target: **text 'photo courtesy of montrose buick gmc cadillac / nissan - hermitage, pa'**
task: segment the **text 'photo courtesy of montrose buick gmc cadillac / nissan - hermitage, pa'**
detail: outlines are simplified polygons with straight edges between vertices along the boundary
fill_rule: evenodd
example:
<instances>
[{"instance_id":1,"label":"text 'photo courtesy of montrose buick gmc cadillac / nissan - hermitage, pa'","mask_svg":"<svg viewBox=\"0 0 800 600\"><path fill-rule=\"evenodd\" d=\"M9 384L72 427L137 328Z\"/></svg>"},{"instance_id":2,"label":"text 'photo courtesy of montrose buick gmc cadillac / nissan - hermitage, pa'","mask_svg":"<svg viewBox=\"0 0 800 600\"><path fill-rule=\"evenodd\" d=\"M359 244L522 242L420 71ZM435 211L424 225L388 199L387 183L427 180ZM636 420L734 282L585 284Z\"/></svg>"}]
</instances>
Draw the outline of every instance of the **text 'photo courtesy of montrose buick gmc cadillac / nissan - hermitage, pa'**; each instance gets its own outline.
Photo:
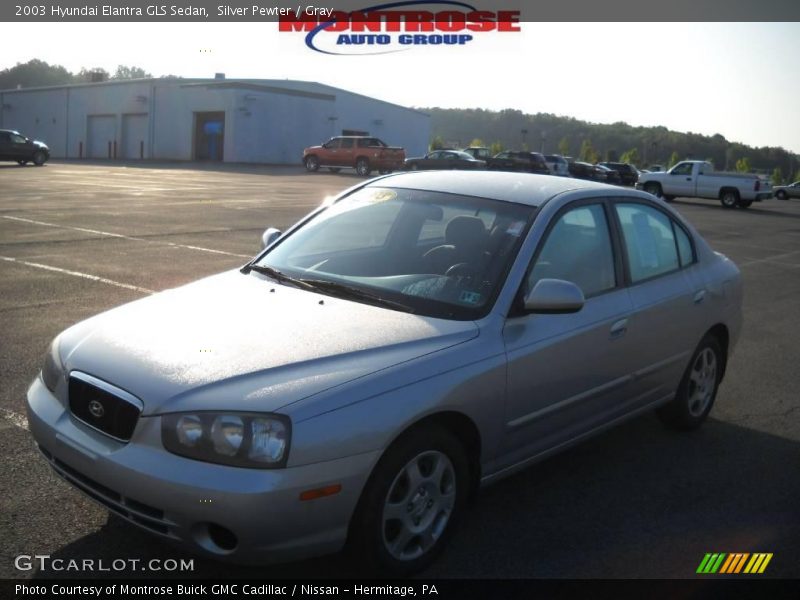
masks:
<instances>
[{"instance_id":1,"label":"text 'photo courtesy of montrose buick gmc cadillac / nissan - hermitage, pa'","mask_svg":"<svg viewBox=\"0 0 800 600\"><path fill-rule=\"evenodd\" d=\"M712 408L741 328L742 286L738 267L711 248L680 214L650 193L564 177L510 172L420 171L387 175L363 182L327 201L284 233L268 228L263 237L264 250L242 267L124 305L72 326L55 338L26 397L30 430L49 465L68 482L137 526L206 556L246 563L283 561L351 549L378 572L406 574L421 570L437 558L476 490L628 418L654 409L669 427L688 431L701 425Z\"/></svg>"}]
</instances>

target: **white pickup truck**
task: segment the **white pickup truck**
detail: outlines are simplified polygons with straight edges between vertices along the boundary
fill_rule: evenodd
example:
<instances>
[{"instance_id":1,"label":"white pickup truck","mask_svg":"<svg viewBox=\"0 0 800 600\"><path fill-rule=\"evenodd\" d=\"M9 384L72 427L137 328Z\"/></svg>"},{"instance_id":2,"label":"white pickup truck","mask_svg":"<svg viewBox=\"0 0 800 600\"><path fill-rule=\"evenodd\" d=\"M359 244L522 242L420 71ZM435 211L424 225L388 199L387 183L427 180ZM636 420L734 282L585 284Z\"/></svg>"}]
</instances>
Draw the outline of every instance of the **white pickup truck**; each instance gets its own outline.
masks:
<instances>
[{"instance_id":1,"label":"white pickup truck","mask_svg":"<svg viewBox=\"0 0 800 600\"><path fill-rule=\"evenodd\" d=\"M755 201L761 201L772 196L771 185L767 180L761 180L756 174L714 172L711 163L703 161L682 161L666 172L650 173L641 175L636 187L668 201L676 197L692 197L718 199L725 208L741 207L747 208Z\"/></svg>"}]
</instances>

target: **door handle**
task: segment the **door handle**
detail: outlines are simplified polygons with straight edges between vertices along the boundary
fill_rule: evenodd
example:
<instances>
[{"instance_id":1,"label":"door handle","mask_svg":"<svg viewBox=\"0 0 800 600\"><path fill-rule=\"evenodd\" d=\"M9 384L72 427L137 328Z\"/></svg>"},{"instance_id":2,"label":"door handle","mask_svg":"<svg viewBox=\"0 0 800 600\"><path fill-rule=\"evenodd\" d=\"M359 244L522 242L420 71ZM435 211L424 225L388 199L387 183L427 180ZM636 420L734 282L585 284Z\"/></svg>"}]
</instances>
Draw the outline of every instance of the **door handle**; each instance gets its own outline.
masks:
<instances>
[{"instance_id":1,"label":"door handle","mask_svg":"<svg viewBox=\"0 0 800 600\"><path fill-rule=\"evenodd\" d=\"M695 293L693 300L694 304L698 304L702 303L706 295L706 291L704 290L699 290L699 291Z\"/></svg>"},{"instance_id":2,"label":"door handle","mask_svg":"<svg viewBox=\"0 0 800 600\"><path fill-rule=\"evenodd\" d=\"M610 331L610 338L615 339L624 336L627 330L628 318L624 318L617 321L611 326Z\"/></svg>"}]
</instances>

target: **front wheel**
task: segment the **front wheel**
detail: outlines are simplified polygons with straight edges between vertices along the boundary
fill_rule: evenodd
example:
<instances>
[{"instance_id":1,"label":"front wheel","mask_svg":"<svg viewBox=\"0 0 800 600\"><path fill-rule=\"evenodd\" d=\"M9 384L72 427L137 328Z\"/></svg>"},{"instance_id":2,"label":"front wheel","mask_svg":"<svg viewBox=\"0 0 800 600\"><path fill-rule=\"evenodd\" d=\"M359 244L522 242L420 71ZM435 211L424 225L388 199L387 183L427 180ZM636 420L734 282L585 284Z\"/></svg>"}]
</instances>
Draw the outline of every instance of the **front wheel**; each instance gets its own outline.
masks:
<instances>
[{"instance_id":1,"label":"front wheel","mask_svg":"<svg viewBox=\"0 0 800 600\"><path fill-rule=\"evenodd\" d=\"M720 197L720 202L724 208L732 208L736 207L739 203L739 196L737 192L732 190L728 190L723 192Z\"/></svg>"},{"instance_id":2,"label":"front wheel","mask_svg":"<svg viewBox=\"0 0 800 600\"><path fill-rule=\"evenodd\" d=\"M35 152L32 158L33 163L37 166L42 166L46 162L47 158L46 154L40 150Z\"/></svg>"},{"instance_id":3,"label":"front wheel","mask_svg":"<svg viewBox=\"0 0 800 600\"><path fill-rule=\"evenodd\" d=\"M662 198L662 190L661 186L657 183L647 183L644 187L644 191L658 198Z\"/></svg>"},{"instance_id":4,"label":"front wheel","mask_svg":"<svg viewBox=\"0 0 800 600\"><path fill-rule=\"evenodd\" d=\"M364 491L357 507L351 532L351 547L373 568L396 575L407 575L425 569L440 554L463 509L469 486L469 469L462 444L448 431L435 426L423 426L404 435L392 446L377 465Z\"/></svg>"},{"instance_id":5,"label":"front wheel","mask_svg":"<svg viewBox=\"0 0 800 600\"><path fill-rule=\"evenodd\" d=\"M356 171L358 175L363 176L370 176L371 170L368 159L364 158L358 158L356 165Z\"/></svg>"},{"instance_id":6,"label":"front wheel","mask_svg":"<svg viewBox=\"0 0 800 600\"><path fill-rule=\"evenodd\" d=\"M692 430L697 428L704 422L714 403L721 378L724 358L719 342L712 336L705 336L692 356L674 399L656 411L659 417L669 427L680 430Z\"/></svg>"},{"instance_id":7,"label":"front wheel","mask_svg":"<svg viewBox=\"0 0 800 600\"><path fill-rule=\"evenodd\" d=\"M315 172L320 168L319 160L316 156L311 155L305 158L304 164L307 171L311 172Z\"/></svg>"},{"instance_id":8,"label":"front wheel","mask_svg":"<svg viewBox=\"0 0 800 600\"><path fill-rule=\"evenodd\" d=\"M785 200L788 198L787 193L783 190L779 190L776 194L776 196L778 199Z\"/></svg>"}]
</instances>

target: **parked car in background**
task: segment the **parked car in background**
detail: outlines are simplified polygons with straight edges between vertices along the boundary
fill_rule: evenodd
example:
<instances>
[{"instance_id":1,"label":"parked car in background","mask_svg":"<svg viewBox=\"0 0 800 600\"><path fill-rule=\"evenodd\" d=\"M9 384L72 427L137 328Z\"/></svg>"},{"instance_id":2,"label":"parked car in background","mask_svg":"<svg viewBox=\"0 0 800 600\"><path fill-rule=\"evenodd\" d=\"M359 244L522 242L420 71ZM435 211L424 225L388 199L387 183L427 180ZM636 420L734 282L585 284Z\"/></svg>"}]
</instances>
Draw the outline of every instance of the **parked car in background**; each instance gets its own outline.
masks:
<instances>
[{"instance_id":1,"label":"parked car in background","mask_svg":"<svg viewBox=\"0 0 800 600\"><path fill-rule=\"evenodd\" d=\"M0 129L0 160L5 161L15 161L21 165L26 165L29 161L38 166L42 166L50 157L50 151L48 146L41 141L29 139L16 130Z\"/></svg>"},{"instance_id":2,"label":"parked car in background","mask_svg":"<svg viewBox=\"0 0 800 600\"><path fill-rule=\"evenodd\" d=\"M484 169L486 166L486 162L482 160L476 159L471 155L465 152L457 150L435 150L427 154L423 157L410 158L405 161L404 168L407 170L427 170L450 169L460 169L469 170Z\"/></svg>"},{"instance_id":3,"label":"parked car in background","mask_svg":"<svg viewBox=\"0 0 800 600\"><path fill-rule=\"evenodd\" d=\"M540 153L523 151L515 151L507 150L499 153L487 160L487 168L492 170L511 171L518 171L545 174L552 174L544 158Z\"/></svg>"},{"instance_id":4,"label":"parked car in background","mask_svg":"<svg viewBox=\"0 0 800 600\"><path fill-rule=\"evenodd\" d=\"M676 197L690 197L718 199L724 208L747 208L755 201L761 201L772 197L771 183L754 174L715 172L711 163L704 161L682 161L666 172L650 173L639 178L637 187L668 201Z\"/></svg>"},{"instance_id":5,"label":"parked car in background","mask_svg":"<svg viewBox=\"0 0 800 600\"><path fill-rule=\"evenodd\" d=\"M788 185L782 186L773 186L773 192L776 197L782 200L789 198L800 198L800 181Z\"/></svg>"},{"instance_id":6,"label":"parked car in background","mask_svg":"<svg viewBox=\"0 0 800 600\"><path fill-rule=\"evenodd\" d=\"M303 164L310 173L316 171L321 167L326 167L333 173L339 172L342 168L355 169L358 174L364 176L369 176L373 170L377 170L381 173L387 173L399 169L403 166L405 158L405 150L401 147L392 147L376 137L364 136L336 136L319 146L313 146L305 149L303 155Z\"/></svg>"},{"instance_id":7,"label":"parked car in background","mask_svg":"<svg viewBox=\"0 0 800 600\"><path fill-rule=\"evenodd\" d=\"M638 171L634 166L627 163L613 162L601 162L600 165L613 170L619 174L621 184L623 185L634 186L638 180L639 175Z\"/></svg>"},{"instance_id":8,"label":"parked car in background","mask_svg":"<svg viewBox=\"0 0 800 600\"><path fill-rule=\"evenodd\" d=\"M619 185L623 182L622 181L620 174L615 170L600 164L594 165L595 173L595 180L602 181L610 184Z\"/></svg>"},{"instance_id":9,"label":"parked car in background","mask_svg":"<svg viewBox=\"0 0 800 600\"><path fill-rule=\"evenodd\" d=\"M589 163L580 161L571 161L568 166L570 175L576 178L588 180L598 180L598 174L593 165Z\"/></svg>"},{"instance_id":10,"label":"parked car in background","mask_svg":"<svg viewBox=\"0 0 800 600\"><path fill-rule=\"evenodd\" d=\"M477 159L487 161L492 157L491 149L484 147L473 147L475 146L463 149L463 152L465 152Z\"/></svg>"},{"instance_id":11,"label":"parked car in background","mask_svg":"<svg viewBox=\"0 0 800 600\"><path fill-rule=\"evenodd\" d=\"M569 161L564 157L560 155L551 155L553 154L544 156L546 162L552 174L560 176L570 176L569 167Z\"/></svg>"},{"instance_id":12,"label":"parked car in background","mask_svg":"<svg viewBox=\"0 0 800 600\"><path fill-rule=\"evenodd\" d=\"M443 551L474 492L562 449L653 409L668 427L687 431L700 427L711 411L741 329L742 291L740 271L728 258L714 251L678 212L644 192L540 175L483 171L399 173L361 183L321 206L285 233L270 229L269 245L244 266L120 306L72 326L54 339L27 393L27 424L44 460L65 481L141 530L211 559L248 563L283 561L336 552L347 545L370 575L376 567L401 577L425 568ZM695 452L713 451L714 435L694 439ZM509 530L504 541L521 547L531 542ZM115 525L94 534L101 539L126 532ZM625 470L626 464L608 464L609 474ZM507 510L531 510L524 502Z\"/></svg>"}]
</instances>

